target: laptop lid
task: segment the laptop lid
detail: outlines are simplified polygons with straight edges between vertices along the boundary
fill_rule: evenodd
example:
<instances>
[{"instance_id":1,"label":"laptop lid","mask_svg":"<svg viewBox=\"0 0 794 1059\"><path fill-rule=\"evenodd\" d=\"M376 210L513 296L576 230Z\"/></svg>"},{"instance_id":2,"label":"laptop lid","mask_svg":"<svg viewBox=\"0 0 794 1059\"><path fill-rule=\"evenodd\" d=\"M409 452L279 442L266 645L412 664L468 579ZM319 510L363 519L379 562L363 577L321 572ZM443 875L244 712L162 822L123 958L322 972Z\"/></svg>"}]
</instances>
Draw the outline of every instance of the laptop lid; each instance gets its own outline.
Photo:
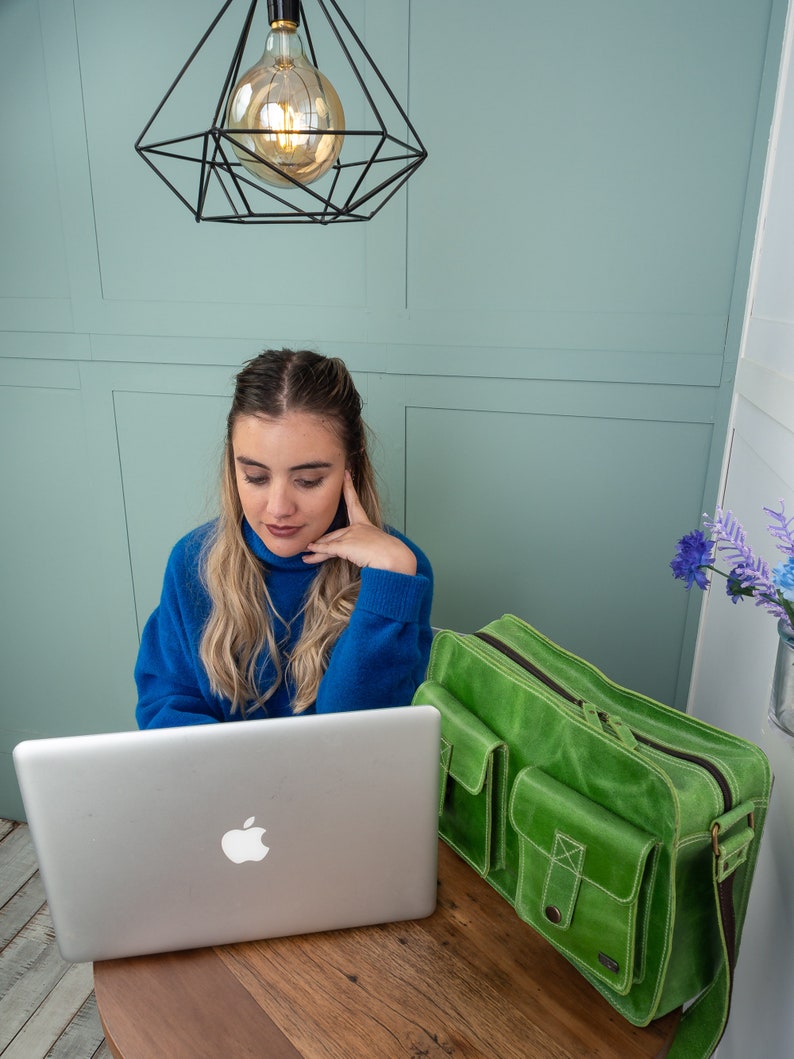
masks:
<instances>
[{"instance_id":1,"label":"laptop lid","mask_svg":"<svg viewBox=\"0 0 794 1059\"><path fill-rule=\"evenodd\" d=\"M29 740L14 748L14 762L59 948L68 962L89 961L425 917L435 909L440 730L440 715L431 705L143 731Z\"/></svg>"}]
</instances>

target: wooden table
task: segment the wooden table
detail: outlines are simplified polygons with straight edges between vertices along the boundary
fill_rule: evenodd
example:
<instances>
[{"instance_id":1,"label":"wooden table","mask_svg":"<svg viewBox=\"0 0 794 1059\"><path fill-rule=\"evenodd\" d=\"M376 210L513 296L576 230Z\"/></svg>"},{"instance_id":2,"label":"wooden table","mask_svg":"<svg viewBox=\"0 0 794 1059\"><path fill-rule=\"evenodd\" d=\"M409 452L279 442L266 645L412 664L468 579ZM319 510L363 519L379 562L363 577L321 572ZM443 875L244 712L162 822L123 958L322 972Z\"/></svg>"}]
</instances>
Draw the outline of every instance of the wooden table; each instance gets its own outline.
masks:
<instances>
[{"instance_id":1,"label":"wooden table","mask_svg":"<svg viewBox=\"0 0 794 1059\"><path fill-rule=\"evenodd\" d=\"M628 1024L559 954L522 921L486 882L441 842L439 852L439 895L437 912L423 920L153 956L105 961L94 965L96 1000L111 1052L122 1059L298 1059L398 1059L402 1058L581 1059L586 1055L613 1059L665 1055L680 1016L677 1011L643 1029Z\"/></svg>"}]
</instances>

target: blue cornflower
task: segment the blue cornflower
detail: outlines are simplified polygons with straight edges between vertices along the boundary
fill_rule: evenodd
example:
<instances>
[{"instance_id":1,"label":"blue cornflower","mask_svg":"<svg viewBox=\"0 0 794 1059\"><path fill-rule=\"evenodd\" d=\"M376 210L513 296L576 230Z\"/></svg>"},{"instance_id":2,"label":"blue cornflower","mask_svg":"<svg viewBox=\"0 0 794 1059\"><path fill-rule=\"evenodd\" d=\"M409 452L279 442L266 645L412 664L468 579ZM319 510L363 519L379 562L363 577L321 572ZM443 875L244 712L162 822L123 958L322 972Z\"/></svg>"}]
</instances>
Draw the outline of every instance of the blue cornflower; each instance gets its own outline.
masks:
<instances>
[{"instance_id":1,"label":"blue cornflower","mask_svg":"<svg viewBox=\"0 0 794 1059\"><path fill-rule=\"evenodd\" d=\"M747 585L742 576L742 572L740 568L736 567L727 576L726 593L734 604L738 603L744 596L754 596L754 589L752 585Z\"/></svg>"},{"instance_id":2,"label":"blue cornflower","mask_svg":"<svg viewBox=\"0 0 794 1059\"><path fill-rule=\"evenodd\" d=\"M699 530L695 530L681 538L678 542L676 555L669 564L676 579L680 579L686 581L686 588L690 589L693 583L704 590L709 584L705 571L713 562L713 542L706 539L703 533Z\"/></svg>"},{"instance_id":3,"label":"blue cornflower","mask_svg":"<svg viewBox=\"0 0 794 1059\"><path fill-rule=\"evenodd\" d=\"M794 556L789 556L784 563L778 564L772 572L772 579L776 588L782 597L786 600L794 603Z\"/></svg>"}]
</instances>

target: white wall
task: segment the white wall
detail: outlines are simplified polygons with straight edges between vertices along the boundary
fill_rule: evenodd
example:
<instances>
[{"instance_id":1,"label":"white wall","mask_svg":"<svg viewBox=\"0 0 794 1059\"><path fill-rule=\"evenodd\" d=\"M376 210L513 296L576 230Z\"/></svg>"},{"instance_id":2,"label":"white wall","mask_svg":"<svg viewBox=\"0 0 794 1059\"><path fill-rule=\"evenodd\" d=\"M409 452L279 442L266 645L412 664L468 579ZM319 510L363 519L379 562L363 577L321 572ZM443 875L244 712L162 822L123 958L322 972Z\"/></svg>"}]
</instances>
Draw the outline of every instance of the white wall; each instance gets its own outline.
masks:
<instances>
[{"instance_id":1,"label":"white wall","mask_svg":"<svg viewBox=\"0 0 794 1059\"><path fill-rule=\"evenodd\" d=\"M755 1056L784 1059L794 1055L794 745L768 723L767 712L777 641L775 618L746 601L734 606L725 595L719 582L706 600L702 616L689 707L695 715L757 742L768 754L776 779L739 960L732 1016L718 1054L721 1059ZM794 19L790 5L784 52L746 318L723 475L723 507L733 510L747 531L749 543L773 565L781 558L769 536L763 506L776 507L778 498L785 498L788 513L794 516L794 71L791 66Z\"/></svg>"}]
</instances>

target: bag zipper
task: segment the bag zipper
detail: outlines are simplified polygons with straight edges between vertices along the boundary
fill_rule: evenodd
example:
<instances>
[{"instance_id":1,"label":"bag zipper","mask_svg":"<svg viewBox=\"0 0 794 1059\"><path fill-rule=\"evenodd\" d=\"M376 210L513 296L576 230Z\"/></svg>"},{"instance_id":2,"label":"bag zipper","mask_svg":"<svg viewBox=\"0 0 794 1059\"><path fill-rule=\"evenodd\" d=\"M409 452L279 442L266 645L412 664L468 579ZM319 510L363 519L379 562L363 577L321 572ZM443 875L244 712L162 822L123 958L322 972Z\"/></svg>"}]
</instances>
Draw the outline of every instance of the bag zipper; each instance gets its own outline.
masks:
<instances>
[{"instance_id":1,"label":"bag zipper","mask_svg":"<svg viewBox=\"0 0 794 1059\"><path fill-rule=\"evenodd\" d=\"M519 652L493 635L482 631L477 631L473 635L502 654L528 672L550 689L570 703L582 708L586 700L578 698ZM635 739L640 743L665 754L697 765L709 773L721 791L724 803L724 811L728 812L733 806L732 792L725 776L714 763L705 758L666 746L655 741L630 729ZM598 710L599 716L604 723L608 722L609 716L606 712Z\"/></svg>"},{"instance_id":2,"label":"bag zipper","mask_svg":"<svg viewBox=\"0 0 794 1059\"><path fill-rule=\"evenodd\" d=\"M474 636L497 650L534 676L545 685L569 702L579 707L584 706L584 700L573 696L569 691L513 648L496 637L482 631L474 632Z\"/></svg>"}]
</instances>

